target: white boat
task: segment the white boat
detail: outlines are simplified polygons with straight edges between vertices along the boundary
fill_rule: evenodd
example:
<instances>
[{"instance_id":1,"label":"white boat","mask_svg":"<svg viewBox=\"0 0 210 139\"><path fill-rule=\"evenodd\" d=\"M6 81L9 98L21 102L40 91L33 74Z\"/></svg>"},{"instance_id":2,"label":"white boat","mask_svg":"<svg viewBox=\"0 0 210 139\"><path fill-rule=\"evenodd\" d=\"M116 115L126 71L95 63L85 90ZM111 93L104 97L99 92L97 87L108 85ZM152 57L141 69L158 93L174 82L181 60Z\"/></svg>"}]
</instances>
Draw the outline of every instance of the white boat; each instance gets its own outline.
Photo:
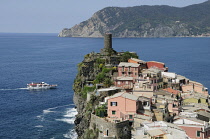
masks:
<instances>
[{"instance_id":1,"label":"white boat","mask_svg":"<svg viewBox=\"0 0 210 139\"><path fill-rule=\"evenodd\" d=\"M33 83L27 84L27 89L54 89L58 86L56 85L50 85L44 82L39 83L35 83L31 82Z\"/></svg>"}]
</instances>

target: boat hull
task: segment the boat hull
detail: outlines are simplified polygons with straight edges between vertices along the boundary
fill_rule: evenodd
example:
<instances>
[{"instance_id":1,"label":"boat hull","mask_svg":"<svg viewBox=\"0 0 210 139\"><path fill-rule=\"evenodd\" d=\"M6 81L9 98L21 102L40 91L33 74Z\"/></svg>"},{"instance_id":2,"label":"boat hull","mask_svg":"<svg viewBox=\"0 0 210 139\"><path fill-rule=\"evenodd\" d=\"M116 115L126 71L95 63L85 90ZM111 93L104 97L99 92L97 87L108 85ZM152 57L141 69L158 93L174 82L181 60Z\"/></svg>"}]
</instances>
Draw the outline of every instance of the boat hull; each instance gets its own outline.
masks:
<instances>
[{"instance_id":1,"label":"boat hull","mask_svg":"<svg viewBox=\"0 0 210 139\"><path fill-rule=\"evenodd\" d=\"M45 89L54 89L58 86L56 85L50 85L44 82L38 83L34 83L32 82L31 84L27 84L27 89L32 90Z\"/></svg>"},{"instance_id":2,"label":"boat hull","mask_svg":"<svg viewBox=\"0 0 210 139\"><path fill-rule=\"evenodd\" d=\"M27 87L27 89L32 90L45 89L56 89L58 87L56 86L52 86L48 87L49 86L45 87Z\"/></svg>"}]
</instances>

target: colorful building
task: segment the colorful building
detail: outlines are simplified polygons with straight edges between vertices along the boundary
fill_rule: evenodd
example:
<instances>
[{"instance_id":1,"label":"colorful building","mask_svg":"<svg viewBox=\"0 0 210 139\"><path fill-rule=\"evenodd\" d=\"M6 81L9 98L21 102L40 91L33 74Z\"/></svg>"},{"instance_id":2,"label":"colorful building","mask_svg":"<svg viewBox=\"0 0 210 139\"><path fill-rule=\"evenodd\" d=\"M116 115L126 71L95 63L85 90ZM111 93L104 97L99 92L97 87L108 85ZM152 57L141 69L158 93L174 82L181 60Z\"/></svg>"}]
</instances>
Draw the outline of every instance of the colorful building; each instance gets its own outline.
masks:
<instances>
[{"instance_id":1,"label":"colorful building","mask_svg":"<svg viewBox=\"0 0 210 139\"><path fill-rule=\"evenodd\" d=\"M140 64L132 63L124 62L120 62L120 64L118 66L118 77L122 76L129 77L138 78L139 74L140 70L139 72Z\"/></svg>"},{"instance_id":2,"label":"colorful building","mask_svg":"<svg viewBox=\"0 0 210 139\"><path fill-rule=\"evenodd\" d=\"M108 117L115 119L118 119L124 121L124 120L128 120L132 121L134 116L137 112L140 106L140 104L138 100L138 97L134 95L124 92L120 92L122 93L118 93L112 96L108 99L108 109L107 114L108 112Z\"/></svg>"}]
</instances>

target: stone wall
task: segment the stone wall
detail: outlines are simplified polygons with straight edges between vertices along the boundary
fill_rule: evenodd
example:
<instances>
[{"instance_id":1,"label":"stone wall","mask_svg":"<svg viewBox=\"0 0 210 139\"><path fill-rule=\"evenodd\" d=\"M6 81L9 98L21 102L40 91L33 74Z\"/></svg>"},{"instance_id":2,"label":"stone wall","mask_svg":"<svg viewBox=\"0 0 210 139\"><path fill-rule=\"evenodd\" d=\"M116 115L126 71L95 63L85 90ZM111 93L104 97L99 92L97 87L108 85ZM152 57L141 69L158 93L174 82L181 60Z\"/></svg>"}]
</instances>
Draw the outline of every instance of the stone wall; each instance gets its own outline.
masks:
<instances>
[{"instance_id":1,"label":"stone wall","mask_svg":"<svg viewBox=\"0 0 210 139\"><path fill-rule=\"evenodd\" d=\"M109 138L109 139L113 138L114 139L114 138L119 139L127 139L131 138L131 128L129 124L129 121L125 121L117 123L114 123L110 122L104 118L101 118L93 114L91 114L91 117L90 128L94 128L94 125L98 130L99 128L99 139L105 139Z\"/></svg>"}]
</instances>

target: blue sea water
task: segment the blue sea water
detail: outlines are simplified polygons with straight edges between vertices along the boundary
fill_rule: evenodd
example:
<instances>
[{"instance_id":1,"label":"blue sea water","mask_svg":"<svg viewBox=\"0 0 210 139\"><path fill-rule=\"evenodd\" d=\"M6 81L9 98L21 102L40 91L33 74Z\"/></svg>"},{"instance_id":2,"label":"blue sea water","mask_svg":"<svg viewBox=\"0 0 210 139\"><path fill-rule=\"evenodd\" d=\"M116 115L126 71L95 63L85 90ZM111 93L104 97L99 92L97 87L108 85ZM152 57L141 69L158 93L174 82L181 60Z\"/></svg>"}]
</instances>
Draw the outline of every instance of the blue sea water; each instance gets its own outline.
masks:
<instances>
[{"instance_id":1,"label":"blue sea water","mask_svg":"<svg viewBox=\"0 0 210 139\"><path fill-rule=\"evenodd\" d=\"M57 34L27 34L1 33L0 36L0 138L5 139L55 139L76 138L76 135L74 131L74 117L77 113L74 107L73 100L73 94L72 85L77 72L77 64L83 60L84 55L93 51L96 52L100 52L100 49L104 46L102 38L61 38L57 37ZM169 71L185 76L190 79L202 83L208 88L210 88L210 38L113 38L113 48L117 51L135 51L139 55L140 59L147 61L157 61L164 62L169 67ZM46 90L30 91L26 89L26 84L32 82L41 82L43 81L52 84L58 84L58 89Z\"/></svg>"}]
</instances>

